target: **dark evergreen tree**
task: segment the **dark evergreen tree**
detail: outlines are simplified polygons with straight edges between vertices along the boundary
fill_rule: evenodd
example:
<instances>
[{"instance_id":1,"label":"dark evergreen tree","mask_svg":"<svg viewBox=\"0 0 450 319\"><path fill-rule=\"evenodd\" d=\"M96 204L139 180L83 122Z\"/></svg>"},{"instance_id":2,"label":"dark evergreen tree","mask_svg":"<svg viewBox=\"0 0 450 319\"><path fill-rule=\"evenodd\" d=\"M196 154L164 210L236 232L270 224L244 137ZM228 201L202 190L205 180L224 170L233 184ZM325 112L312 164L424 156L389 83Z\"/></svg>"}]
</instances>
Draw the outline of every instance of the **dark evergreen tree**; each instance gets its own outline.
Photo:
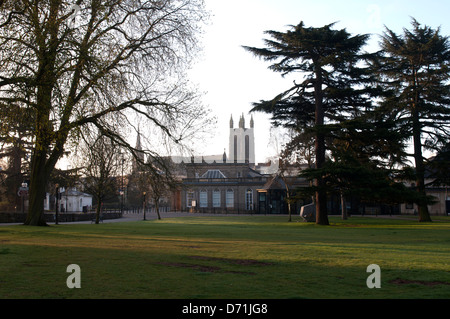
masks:
<instances>
[{"instance_id":1,"label":"dark evergreen tree","mask_svg":"<svg viewBox=\"0 0 450 319\"><path fill-rule=\"evenodd\" d=\"M415 162L415 174L416 188L419 195L416 202L419 208L419 221L431 221L425 194L425 171L427 162L423 155L424 150L437 151L450 140L450 87L449 83L450 75L450 50L448 38L441 35L439 29L433 29L427 26L422 26L413 18L411 30L404 29L403 35L399 35L387 28L382 37L382 55L373 65L385 85L385 91L391 93L384 99L385 107L397 115L396 121L400 130L405 132L413 141L413 155Z\"/></svg>"},{"instance_id":2,"label":"dark evergreen tree","mask_svg":"<svg viewBox=\"0 0 450 319\"><path fill-rule=\"evenodd\" d=\"M254 103L253 111L259 111L272 114L273 124L291 128L300 133L313 132L315 143L315 165L314 174L308 176L315 178L316 224L329 225L327 213L327 188L325 167L326 163L326 152L331 146L326 144L327 137L340 130L339 124L360 115L363 111L371 109L372 105L371 101L373 96L379 93L376 86L372 87L368 85L373 81L367 69L360 65L368 56L361 51L368 39L369 35L361 35L351 36L345 29L339 30L333 30L334 23L320 28L306 27L301 23L284 32L270 31L265 32L273 38L265 40L266 48L243 47L255 55L273 63L269 68L284 75L298 72L302 80L301 84L294 82L294 86L270 100Z\"/></svg>"},{"instance_id":3,"label":"dark evergreen tree","mask_svg":"<svg viewBox=\"0 0 450 319\"><path fill-rule=\"evenodd\" d=\"M22 183L29 182L29 169L32 145L33 113L28 110L21 105L20 101L16 101L9 103L4 103L0 97L0 159L4 159L7 164L3 168L3 173L5 173L4 180L3 198L5 199L5 210L12 211L15 206L18 211L22 204L22 200L17 195L18 190Z\"/></svg>"},{"instance_id":4,"label":"dark evergreen tree","mask_svg":"<svg viewBox=\"0 0 450 319\"><path fill-rule=\"evenodd\" d=\"M448 143L436 156L431 159L427 166L426 173L427 177L431 180L431 184L437 186L446 186L450 185L450 143Z\"/></svg>"},{"instance_id":5,"label":"dark evergreen tree","mask_svg":"<svg viewBox=\"0 0 450 319\"><path fill-rule=\"evenodd\" d=\"M324 166L321 170L313 169L305 170L302 175L311 179L320 176L324 176L324 183L327 193L341 197L343 218L346 219L345 204L345 199L356 198L362 202L384 204L399 204L403 202L411 202L415 197L416 193L407 188L402 182L404 173L399 164L403 163L405 157L404 146L404 138L403 133L395 130L395 123L389 115L374 107L374 111L366 111L362 115L343 120L339 123L332 124L327 138L328 156ZM311 190L306 188L301 194L308 195Z\"/></svg>"}]
</instances>

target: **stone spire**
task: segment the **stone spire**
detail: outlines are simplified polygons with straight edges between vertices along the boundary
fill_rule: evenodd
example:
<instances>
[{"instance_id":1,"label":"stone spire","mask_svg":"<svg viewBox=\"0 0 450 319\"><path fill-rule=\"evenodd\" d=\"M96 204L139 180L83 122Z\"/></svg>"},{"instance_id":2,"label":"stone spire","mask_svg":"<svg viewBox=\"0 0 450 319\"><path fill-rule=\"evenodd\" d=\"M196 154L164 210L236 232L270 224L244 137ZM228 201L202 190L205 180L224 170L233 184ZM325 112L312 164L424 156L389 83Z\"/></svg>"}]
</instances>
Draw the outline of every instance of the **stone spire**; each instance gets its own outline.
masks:
<instances>
[{"instance_id":1,"label":"stone spire","mask_svg":"<svg viewBox=\"0 0 450 319\"><path fill-rule=\"evenodd\" d=\"M234 126L233 118L231 114L230 123L230 128L233 128Z\"/></svg>"},{"instance_id":2,"label":"stone spire","mask_svg":"<svg viewBox=\"0 0 450 319\"><path fill-rule=\"evenodd\" d=\"M254 128L254 122L253 117L251 114L250 124L250 128Z\"/></svg>"},{"instance_id":3,"label":"stone spire","mask_svg":"<svg viewBox=\"0 0 450 319\"><path fill-rule=\"evenodd\" d=\"M135 149L136 155L139 160L135 159L133 159L133 171L138 171L141 164L142 163L144 162L145 156L144 158L144 153L142 149L141 139L141 135L139 125L138 128L137 137Z\"/></svg>"},{"instance_id":4,"label":"stone spire","mask_svg":"<svg viewBox=\"0 0 450 319\"><path fill-rule=\"evenodd\" d=\"M142 151L142 148L140 136L140 131L138 127L138 130L136 144L135 149L139 151Z\"/></svg>"},{"instance_id":5,"label":"stone spire","mask_svg":"<svg viewBox=\"0 0 450 319\"><path fill-rule=\"evenodd\" d=\"M244 115L242 112L242 116L240 118L239 124L239 128L245 128L245 122Z\"/></svg>"}]
</instances>

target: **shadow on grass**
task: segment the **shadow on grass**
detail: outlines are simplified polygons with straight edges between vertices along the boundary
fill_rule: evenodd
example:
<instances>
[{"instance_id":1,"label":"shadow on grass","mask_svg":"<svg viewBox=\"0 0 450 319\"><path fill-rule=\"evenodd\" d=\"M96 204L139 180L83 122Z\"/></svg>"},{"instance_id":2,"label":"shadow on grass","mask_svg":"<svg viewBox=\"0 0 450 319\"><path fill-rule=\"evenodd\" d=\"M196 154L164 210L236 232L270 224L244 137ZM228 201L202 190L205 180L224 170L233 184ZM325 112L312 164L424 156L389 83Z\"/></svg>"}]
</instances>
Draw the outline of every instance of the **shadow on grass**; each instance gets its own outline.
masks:
<instances>
[{"instance_id":1,"label":"shadow on grass","mask_svg":"<svg viewBox=\"0 0 450 319\"><path fill-rule=\"evenodd\" d=\"M38 230L34 228L12 228L0 234L0 282L0 297L5 298L116 298L157 299L188 298L261 299L346 298L449 298L450 273L443 268L448 262L448 227L410 226L405 222L390 221L361 224L360 218L328 227L281 222L276 218L267 219L246 217L237 219L225 219L167 220L151 222L96 225L65 225ZM365 267L374 262L381 266L381 289L369 289L365 283L369 275ZM70 264L78 264L81 269L81 289L68 289L66 283L68 275L66 267Z\"/></svg>"}]
</instances>

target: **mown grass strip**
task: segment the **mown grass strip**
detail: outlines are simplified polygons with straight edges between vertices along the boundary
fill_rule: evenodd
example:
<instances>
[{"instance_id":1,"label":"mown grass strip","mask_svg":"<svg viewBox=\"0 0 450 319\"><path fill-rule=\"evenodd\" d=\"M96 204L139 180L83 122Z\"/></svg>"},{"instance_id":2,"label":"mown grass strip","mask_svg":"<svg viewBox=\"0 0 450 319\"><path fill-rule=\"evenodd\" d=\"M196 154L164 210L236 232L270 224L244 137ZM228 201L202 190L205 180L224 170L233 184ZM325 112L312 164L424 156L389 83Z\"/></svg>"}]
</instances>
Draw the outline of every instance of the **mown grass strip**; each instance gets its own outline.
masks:
<instances>
[{"instance_id":1,"label":"mown grass strip","mask_svg":"<svg viewBox=\"0 0 450 319\"><path fill-rule=\"evenodd\" d=\"M404 220L353 217L345 221L332 217L330 227L294 221L289 224L283 216L225 216L203 217L194 216L149 221L103 224L66 224L48 227L8 226L0 227L0 298L219 298L450 298L450 268L450 222L419 223L414 220ZM366 287L367 266L374 263L381 267L382 289L370 289ZM81 269L82 289L69 289L66 285L67 274L66 267L70 264L78 264Z\"/></svg>"}]
</instances>

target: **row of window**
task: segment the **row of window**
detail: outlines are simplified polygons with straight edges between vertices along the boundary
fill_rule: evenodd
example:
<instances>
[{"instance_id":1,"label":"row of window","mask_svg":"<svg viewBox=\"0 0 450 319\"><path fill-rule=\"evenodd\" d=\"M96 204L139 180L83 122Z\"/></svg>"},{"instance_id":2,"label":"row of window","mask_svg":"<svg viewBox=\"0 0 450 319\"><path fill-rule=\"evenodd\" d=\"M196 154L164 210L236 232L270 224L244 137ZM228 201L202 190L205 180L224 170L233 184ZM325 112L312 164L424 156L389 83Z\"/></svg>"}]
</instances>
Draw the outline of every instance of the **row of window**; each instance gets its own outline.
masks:
<instances>
[{"instance_id":1,"label":"row of window","mask_svg":"<svg viewBox=\"0 0 450 319\"><path fill-rule=\"evenodd\" d=\"M218 208L222 207L222 194L220 190L216 189L212 191L212 208ZM230 209L234 208L234 189L228 189L225 193L225 207ZM199 201L198 206L201 208L206 208L210 207L208 201L208 190L201 190L199 193ZM250 188L245 191L245 206L246 210L253 210L253 192ZM196 207L197 203L195 199L195 195L193 191L187 191L187 207Z\"/></svg>"}]
</instances>

